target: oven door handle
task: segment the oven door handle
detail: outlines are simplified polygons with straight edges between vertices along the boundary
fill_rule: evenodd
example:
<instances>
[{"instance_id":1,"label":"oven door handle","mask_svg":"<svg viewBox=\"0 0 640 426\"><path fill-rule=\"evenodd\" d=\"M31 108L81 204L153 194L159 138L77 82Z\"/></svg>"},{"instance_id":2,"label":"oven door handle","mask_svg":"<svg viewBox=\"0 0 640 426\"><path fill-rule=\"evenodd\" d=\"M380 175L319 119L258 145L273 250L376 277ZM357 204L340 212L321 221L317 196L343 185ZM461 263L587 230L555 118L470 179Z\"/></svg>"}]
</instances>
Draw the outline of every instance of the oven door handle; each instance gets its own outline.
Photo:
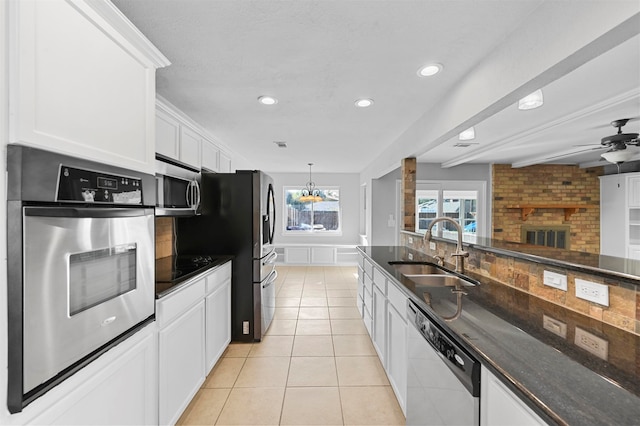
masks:
<instances>
[{"instance_id":1,"label":"oven door handle","mask_svg":"<svg viewBox=\"0 0 640 426\"><path fill-rule=\"evenodd\" d=\"M51 217L82 218L125 218L129 217L154 216L154 209L144 208L86 208L64 207L24 207L24 216Z\"/></svg>"}]
</instances>

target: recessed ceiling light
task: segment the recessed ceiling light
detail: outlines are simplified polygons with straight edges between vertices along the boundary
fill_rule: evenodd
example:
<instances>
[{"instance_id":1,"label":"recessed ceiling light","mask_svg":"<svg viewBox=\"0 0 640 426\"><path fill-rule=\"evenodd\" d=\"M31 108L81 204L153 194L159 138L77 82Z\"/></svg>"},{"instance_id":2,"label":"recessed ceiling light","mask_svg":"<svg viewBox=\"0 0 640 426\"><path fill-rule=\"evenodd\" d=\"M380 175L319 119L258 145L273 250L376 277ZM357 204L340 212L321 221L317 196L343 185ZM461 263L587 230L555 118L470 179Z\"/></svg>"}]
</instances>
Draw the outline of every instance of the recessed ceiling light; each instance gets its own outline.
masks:
<instances>
[{"instance_id":1,"label":"recessed ceiling light","mask_svg":"<svg viewBox=\"0 0 640 426\"><path fill-rule=\"evenodd\" d=\"M364 98L363 99L359 99L355 101L355 105L358 107L365 108L370 106L374 103L372 99Z\"/></svg>"},{"instance_id":2,"label":"recessed ceiling light","mask_svg":"<svg viewBox=\"0 0 640 426\"><path fill-rule=\"evenodd\" d=\"M277 103L279 101L275 98L270 96L260 96L258 99L259 102L264 105L273 105Z\"/></svg>"},{"instance_id":3,"label":"recessed ceiling light","mask_svg":"<svg viewBox=\"0 0 640 426\"><path fill-rule=\"evenodd\" d=\"M419 69L417 73L421 77L425 77L432 76L440 72L443 68L442 64L436 63L432 63L434 64L429 64Z\"/></svg>"},{"instance_id":4,"label":"recessed ceiling light","mask_svg":"<svg viewBox=\"0 0 640 426\"><path fill-rule=\"evenodd\" d=\"M543 94L541 89L539 89L527 96L519 100L518 105L518 110L528 110L537 108L543 105L544 101L543 100Z\"/></svg>"},{"instance_id":5,"label":"recessed ceiling light","mask_svg":"<svg viewBox=\"0 0 640 426\"><path fill-rule=\"evenodd\" d=\"M475 131L474 127L470 127L470 128L460 133L458 139L462 141L471 140L475 139Z\"/></svg>"}]
</instances>

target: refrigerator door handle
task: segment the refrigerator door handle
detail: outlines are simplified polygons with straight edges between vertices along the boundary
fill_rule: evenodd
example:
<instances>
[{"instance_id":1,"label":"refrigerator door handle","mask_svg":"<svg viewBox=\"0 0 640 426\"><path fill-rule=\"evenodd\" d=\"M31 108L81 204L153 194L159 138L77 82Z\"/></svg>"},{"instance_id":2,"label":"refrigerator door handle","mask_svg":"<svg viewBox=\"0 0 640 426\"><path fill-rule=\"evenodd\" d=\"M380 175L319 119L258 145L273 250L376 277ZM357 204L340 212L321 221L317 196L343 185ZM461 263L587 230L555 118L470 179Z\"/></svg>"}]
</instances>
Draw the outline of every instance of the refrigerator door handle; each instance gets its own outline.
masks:
<instances>
[{"instance_id":1,"label":"refrigerator door handle","mask_svg":"<svg viewBox=\"0 0 640 426\"><path fill-rule=\"evenodd\" d=\"M271 264L275 263L276 260L278 256L277 252L274 250L266 256L262 262L263 265Z\"/></svg>"},{"instance_id":2,"label":"refrigerator door handle","mask_svg":"<svg viewBox=\"0 0 640 426\"><path fill-rule=\"evenodd\" d=\"M265 289L274 283L277 278L278 274L276 270L274 269L269 275L267 279L265 281L267 282L261 287L264 289Z\"/></svg>"},{"instance_id":3,"label":"refrigerator door handle","mask_svg":"<svg viewBox=\"0 0 640 426\"><path fill-rule=\"evenodd\" d=\"M273 186L270 182L268 187L267 202L267 215L271 217L268 218L269 222L268 237L268 243L273 245L273 242L275 231L276 212L275 207L275 198Z\"/></svg>"}]
</instances>

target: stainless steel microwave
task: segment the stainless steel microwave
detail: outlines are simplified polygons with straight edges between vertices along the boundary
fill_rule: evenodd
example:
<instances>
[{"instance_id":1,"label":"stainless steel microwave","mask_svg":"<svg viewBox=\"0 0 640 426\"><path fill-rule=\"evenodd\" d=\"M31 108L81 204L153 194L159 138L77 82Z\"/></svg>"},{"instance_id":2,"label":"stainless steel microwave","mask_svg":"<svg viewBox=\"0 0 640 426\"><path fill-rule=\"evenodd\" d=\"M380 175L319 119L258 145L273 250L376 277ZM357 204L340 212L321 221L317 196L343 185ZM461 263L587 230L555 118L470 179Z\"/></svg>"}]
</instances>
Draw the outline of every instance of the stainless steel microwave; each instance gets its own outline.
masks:
<instances>
[{"instance_id":1,"label":"stainless steel microwave","mask_svg":"<svg viewBox=\"0 0 640 426\"><path fill-rule=\"evenodd\" d=\"M156 216L192 216L200 213L201 196L200 185L200 174L201 173L159 160L156 163Z\"/></svg>"}]
</instances>

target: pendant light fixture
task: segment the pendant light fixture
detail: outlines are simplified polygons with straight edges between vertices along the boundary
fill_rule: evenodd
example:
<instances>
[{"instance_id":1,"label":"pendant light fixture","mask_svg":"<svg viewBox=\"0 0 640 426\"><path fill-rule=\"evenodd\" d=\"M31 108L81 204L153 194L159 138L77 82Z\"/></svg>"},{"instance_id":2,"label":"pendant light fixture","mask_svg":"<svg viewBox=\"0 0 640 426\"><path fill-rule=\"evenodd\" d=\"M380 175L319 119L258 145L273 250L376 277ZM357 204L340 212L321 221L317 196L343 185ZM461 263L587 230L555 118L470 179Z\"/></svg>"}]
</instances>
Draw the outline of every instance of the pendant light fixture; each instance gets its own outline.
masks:
<instances>
[{"instance_id":1,"label":"pendant light fixture","mask_svg":"<svg viewBox=\"0 0 640 426\"><path fill-rule=\"evenodd\" d=\"M309 167L309 180L306 184L304 189L302 190L302 194L299 200L303 202L318 202L323 200L320 196L320 191L316 188L315 184L312 180L311 173L311 168L314 163L308 163Z\"/></svg>"}]
</instances>

